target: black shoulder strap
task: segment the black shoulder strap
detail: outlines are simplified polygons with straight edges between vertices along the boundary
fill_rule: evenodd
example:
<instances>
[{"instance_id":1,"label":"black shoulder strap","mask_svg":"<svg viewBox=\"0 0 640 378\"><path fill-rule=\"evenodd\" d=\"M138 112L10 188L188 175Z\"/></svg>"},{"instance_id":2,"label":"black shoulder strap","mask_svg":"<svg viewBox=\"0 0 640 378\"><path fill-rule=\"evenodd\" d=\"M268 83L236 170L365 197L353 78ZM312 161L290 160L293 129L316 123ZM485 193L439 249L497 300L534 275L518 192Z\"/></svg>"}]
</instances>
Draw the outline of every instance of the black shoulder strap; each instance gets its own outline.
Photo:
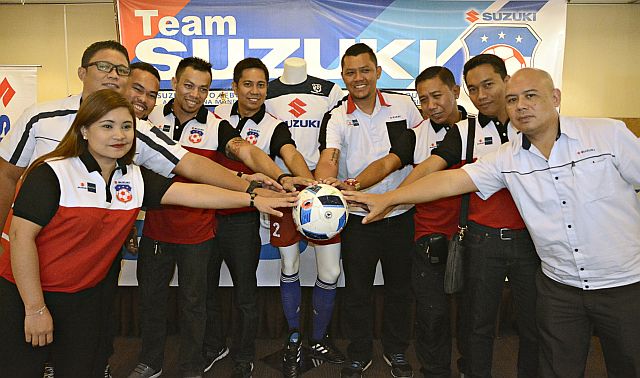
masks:
<instances>
[{"instance_id":1,"label":"black shoulder strap","mask_svg":"<svg viewBox=\"0 0 640 378\"><path fill-rule=\"evenodd\" d=\"M475 136L476 122L476 118L473 116L468 116L468 128L466 150L465 160L465 164L473 162L473 155ZM470 197L470 193L465 193L467 194L462 195L460 216L459 221L459 227L463 229L466 228L468 219L468 213Z\"/></svg>"}]
</instances>

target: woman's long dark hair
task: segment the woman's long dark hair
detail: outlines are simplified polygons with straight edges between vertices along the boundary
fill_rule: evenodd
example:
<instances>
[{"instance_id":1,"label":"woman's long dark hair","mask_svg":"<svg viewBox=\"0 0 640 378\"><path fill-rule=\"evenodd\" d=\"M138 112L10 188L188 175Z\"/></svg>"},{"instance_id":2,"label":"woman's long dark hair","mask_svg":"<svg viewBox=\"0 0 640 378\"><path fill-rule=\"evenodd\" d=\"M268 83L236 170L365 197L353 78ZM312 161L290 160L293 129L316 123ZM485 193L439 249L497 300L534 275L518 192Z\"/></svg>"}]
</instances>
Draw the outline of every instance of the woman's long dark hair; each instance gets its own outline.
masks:
<instances>
[{"instance_id":1,"label":"woman's long dark hair","mask_svg":"<svg viewBox=\"0 0 640 378\"><path fill-rule=\"evenodd\" d=\"M88 147L88 142L83 139L81 131L82 127L88 127L100 119L109 112L115 109L123 107L127 109L132 116L134 131L136 130L136 119L133 107L128 100L118 93L109 89L103 89L93 93L84 99L70 128L56 148L51 152L35 160L28 168L23 177L25 177L35 168L50 159L63 159L82 155ZM126 164L130 164L133 160L136 148L136 137L132 142L131 148L120 160Z\"/></svg>"}]
</instances>

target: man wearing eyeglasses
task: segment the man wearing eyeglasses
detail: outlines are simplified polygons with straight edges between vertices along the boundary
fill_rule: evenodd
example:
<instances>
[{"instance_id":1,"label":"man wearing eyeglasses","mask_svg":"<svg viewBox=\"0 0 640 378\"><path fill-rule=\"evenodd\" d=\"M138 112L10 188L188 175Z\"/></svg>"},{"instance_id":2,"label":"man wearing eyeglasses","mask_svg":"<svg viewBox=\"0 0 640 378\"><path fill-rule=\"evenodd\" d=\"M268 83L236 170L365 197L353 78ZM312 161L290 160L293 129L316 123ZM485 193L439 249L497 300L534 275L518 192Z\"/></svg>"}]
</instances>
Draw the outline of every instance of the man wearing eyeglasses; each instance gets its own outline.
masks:
<instances>
[{"instance_id":1,"label":"man wearing eyeglasses","mask_svg":"<svg viewBox=\"0 0 640 378\"><path fill-rule=\"evenodd\" d=\"M12 126L11 131L0 141L0 225L4 225L12 203L17 181L28 165L37 158L53 150L69 129L75 117L82 100L95 91L107 88L123 93L130 73L128 52L125 47L115 41L100 41L92 44L84 51L77 75L83 84L82 94L30 106ZM232 190L245 191L250 184L223 167L204 157L188 152L148 122L138 122L136 135L137 139L135 162L165 176L178 174L193 181L220 186ZM270 159L259 150L238 147L233 153L237 156L242 156L256 172L267 172L275 178L283 173ZM120 265L116 263L107 277L101 284L105 286L105 304L113 300L113 293ZM105 370L106 358L102 362L96 361L96 372ZM266 183L280 187L275 181L266 179ZM255 189L262 195L267 194L264 189ZM107 358L110 353L108 344L106 354ZM108 368L104 376L108 376ZM0 253L4 252L0 246Z\"/></svg>"}]
</instances>

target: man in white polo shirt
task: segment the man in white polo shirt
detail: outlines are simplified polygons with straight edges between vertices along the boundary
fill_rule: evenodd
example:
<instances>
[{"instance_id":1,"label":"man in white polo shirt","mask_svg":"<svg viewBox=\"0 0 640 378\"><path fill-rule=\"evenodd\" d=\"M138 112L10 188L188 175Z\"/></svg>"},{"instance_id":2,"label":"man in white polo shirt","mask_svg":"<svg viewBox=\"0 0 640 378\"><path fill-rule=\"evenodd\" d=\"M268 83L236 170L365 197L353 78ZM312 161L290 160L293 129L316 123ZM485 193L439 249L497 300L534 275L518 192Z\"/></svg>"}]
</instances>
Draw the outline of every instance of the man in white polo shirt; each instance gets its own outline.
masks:
<instances>
[{"instance_id":1,"label":"man in white polo shirt","mask_svg":"<svg viewBox=\"0 0 640 378\"><path fill-rule=\"evenodd\" d=\"M406 187L377 197L354 192L346 193L349 199L367 204L371 211L364 222L378 218L386 207L394 204L423 202L447 196L476 191L485 199L502 188L508 188L529 229L542 263L537 279L538 298L537 318L540 335L540 377L576 377L584 375L592 328L596 329L600 339L609 377L631 377L640 375L640 324L637 320L640 307L640 205L633 187L640 184L640 141L621 122L608 119L590 119L559 116L555 109L560 103L560 90L554 89L551 77L542 70L527 68L519 71L508 81L506 93L507 108L511 121L521 134L498 150L461 169L433 173Z\"/></svg>"},{"instance_id":2,"label":"man in white polo shirt","mask_svg":"<svg viewBox=\"0 0 640 378\"><path fill-rule=\"evenodd\" d=\"M320 130L320 155L315 174L318 179L338 178L355 189L376 193L382 193L396 188L410 172L415 145L405 148L399 146L399 140L404 132L422 122L422 117L409 96L377 91L376 83L381 74L375 54L366 44L358 43L347 49L341 61L342 77L350 95L326 115ZM341 376L346 377L359 377L370 366L372 359L373 324L371 304L371 296L377 262L381 261L384 274L384 314L382 340L385 361L391 366L393 375L397 377L412 377L412 369L405 356L409 341L411 293L411 261L414 227L411 206L399 206L384 220L371 225L363 225L359 222L366 213L355 209L350 214L350 219L342 235L342 254L345 277L345 299L343 303L348 332L351 343L348 347L349 366L342 369ZM384 175L362 175L363 171L372 163L386 156L393 151L399 158L400 163L385 171Z\"/></svg>"}]
</instances>

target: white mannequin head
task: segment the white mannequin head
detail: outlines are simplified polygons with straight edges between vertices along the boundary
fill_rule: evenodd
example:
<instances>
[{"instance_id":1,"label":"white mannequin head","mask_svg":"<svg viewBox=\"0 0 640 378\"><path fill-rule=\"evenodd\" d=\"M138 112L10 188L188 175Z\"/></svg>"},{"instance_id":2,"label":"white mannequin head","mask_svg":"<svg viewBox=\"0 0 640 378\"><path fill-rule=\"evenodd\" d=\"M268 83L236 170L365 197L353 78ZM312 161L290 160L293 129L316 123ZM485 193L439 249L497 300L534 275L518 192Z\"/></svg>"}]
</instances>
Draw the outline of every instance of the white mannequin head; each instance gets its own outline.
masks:
<instances>
[{"instance_id":1,"label":"white mannequin head","mask_svg":"<svg viewBox=\"0 0 640 378\"><path fill-rule=\"evenodd\" d=\"M303 82L307 79L306 64L305 60L301 58L294 57L284 60L284 71L282 75L279 79L283 84L290 85L294 85L299 84Z\"/></svg>"}]
</instances>

